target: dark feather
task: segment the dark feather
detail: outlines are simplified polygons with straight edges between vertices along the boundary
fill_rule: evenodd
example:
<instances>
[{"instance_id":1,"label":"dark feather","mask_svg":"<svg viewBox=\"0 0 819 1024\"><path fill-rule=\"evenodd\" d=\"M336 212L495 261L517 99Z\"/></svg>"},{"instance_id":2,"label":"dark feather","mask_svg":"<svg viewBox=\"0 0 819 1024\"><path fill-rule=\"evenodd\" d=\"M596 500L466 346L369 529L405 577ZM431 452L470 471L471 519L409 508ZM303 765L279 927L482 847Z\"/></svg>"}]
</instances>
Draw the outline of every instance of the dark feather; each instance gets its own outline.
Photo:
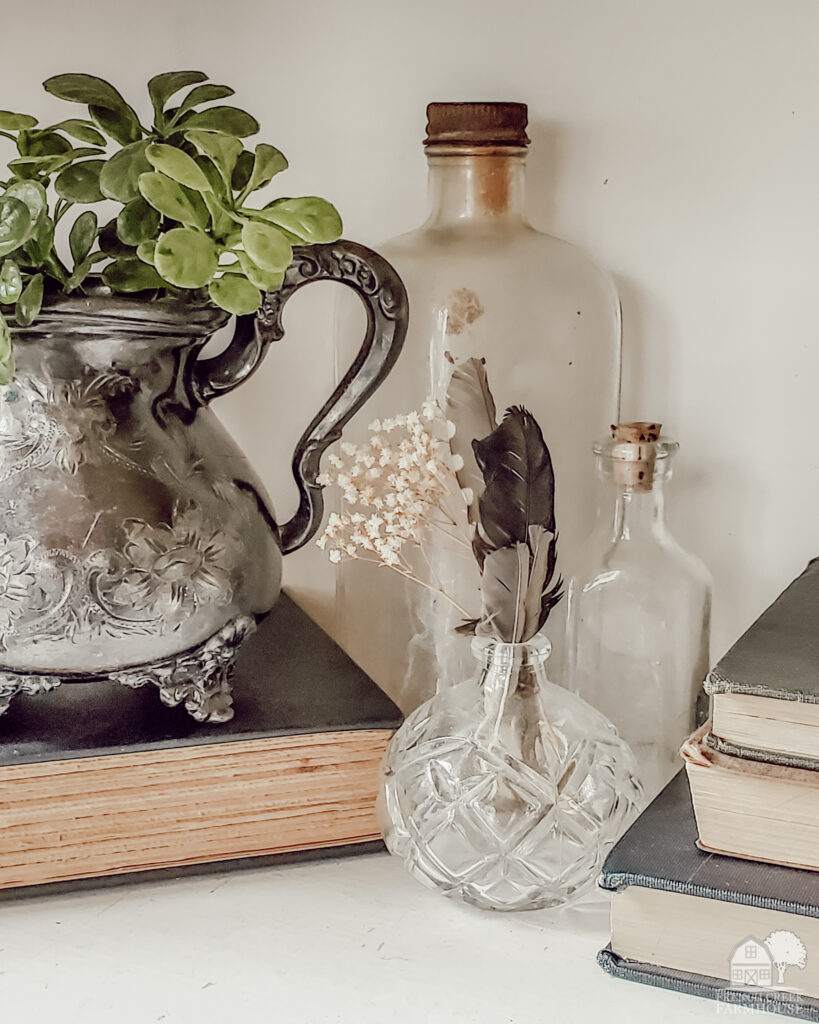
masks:
<instances>
[{"instance_id":1,"label":"dark feather","mask_svg":"<svg viewBox=\"0 0 819 1024\"><path fill-rule=\"evenodd\" d=\"M554 502L554 474L550 455L539 426L530 413L521 407L511 407L506 413L500 426L483 440L473 440L473 448L485 485L479 500L480 521L473 548L481 566L489 551L519 543L529 543L529 527L540 526L552 533L555 533Z\"/></svg>"}]
</instances>

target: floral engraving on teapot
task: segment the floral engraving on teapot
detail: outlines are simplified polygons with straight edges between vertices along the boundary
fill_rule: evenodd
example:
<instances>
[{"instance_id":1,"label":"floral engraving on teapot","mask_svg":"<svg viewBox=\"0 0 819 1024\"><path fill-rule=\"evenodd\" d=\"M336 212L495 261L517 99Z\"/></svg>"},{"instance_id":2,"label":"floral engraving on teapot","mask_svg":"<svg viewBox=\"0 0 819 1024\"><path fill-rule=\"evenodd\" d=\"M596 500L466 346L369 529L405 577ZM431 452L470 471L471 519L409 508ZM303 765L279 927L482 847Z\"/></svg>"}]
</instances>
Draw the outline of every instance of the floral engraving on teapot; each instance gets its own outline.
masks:
<instances>
[{"instance_id":1,"label":"floral engraving on teapot","mask_svg":"<svg viewBox=\"0 0 819 1024\"><path fill-rule=\"evenodd\" d=\"M228 570L237 541L224 531L208 528L197 505L174 509L171 524L150 524L137 518L124 521L122 545L96 550L83 561L61 549L47 550L29 535L13 537L0 533L0 650L10 650L16 645L70 639L74 644L101 636L116 637L135 634L162 636L204 605L226 606L234 599Z\"/></svg>"},{"instance_id":2,"label":"floral engraving on teapot","mask_svg":"<svg viewBox=\"0 0 819 1024\"><path fill-rule=\"evenodd\" d=\"M230 539L224 531L206 529L197 509L192 507L183 511L175 508L171 524L151 525L139 519L126 520L123 526L125 541L120 551L98 552L93 558L94 564L103 567L101 572L92 574L91 586L98 603L114 617L135 620L193 612L203 604L228 605L232 598L229 570Z\"/></svg>"},{"instance_id":3,"label":"floral engraving on teapot","mask_svg":"<svg viewBox=\"0 0 819 1024\"><path fill-rule=\"evenodd\" d=\"M46 377L22 376L5 390L0 418L0 450L2 457L0 480L29 468L54 464L63 472L74 475L82 464L93 461L102 452L119 457L107 444L117 429L117 422L110 405L111 399L133 393L139 386L131 375L111 371L95 375L86 375L82 380L56 380Z\"/></svg>"}]
</instances>

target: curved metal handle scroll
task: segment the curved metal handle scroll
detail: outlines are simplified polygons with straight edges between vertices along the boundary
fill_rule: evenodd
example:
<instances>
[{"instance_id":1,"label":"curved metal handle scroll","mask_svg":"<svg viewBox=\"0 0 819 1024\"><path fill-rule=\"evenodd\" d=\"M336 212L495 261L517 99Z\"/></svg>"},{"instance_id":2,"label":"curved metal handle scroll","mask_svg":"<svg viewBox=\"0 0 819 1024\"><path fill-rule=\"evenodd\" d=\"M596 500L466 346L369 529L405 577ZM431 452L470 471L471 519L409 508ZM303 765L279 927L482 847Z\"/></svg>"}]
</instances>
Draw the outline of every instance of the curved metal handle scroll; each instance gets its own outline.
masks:
<instances>
[{"instance_id":1,"label":"curved metal handle scroll","mask_svg":"<svg viewBox=\"0 0 819 1024\"><path fill-rule=\"evenodd\" d=\"M294 248L292 262L278 291L267 294L256 316L239 317L231 344L220 355L194 363L191 385L198 402L203 404L235 388L255 371L271 342L283 338L282 313L286 301L302 286L318 280L337 281L353 289L363 301L367 316L367 330L362 346L347 373L298 441L291 465L300 496L298 511L281 529L282 550L286 554L308 543L321 524L324 508L321 486L316 482L323 452L341 436L342 429L389 374L402 349L408 325L408 299L403 283L391 265L377 253L357 243L342 240L332 243Z\"/></svg>"}]
</instances>

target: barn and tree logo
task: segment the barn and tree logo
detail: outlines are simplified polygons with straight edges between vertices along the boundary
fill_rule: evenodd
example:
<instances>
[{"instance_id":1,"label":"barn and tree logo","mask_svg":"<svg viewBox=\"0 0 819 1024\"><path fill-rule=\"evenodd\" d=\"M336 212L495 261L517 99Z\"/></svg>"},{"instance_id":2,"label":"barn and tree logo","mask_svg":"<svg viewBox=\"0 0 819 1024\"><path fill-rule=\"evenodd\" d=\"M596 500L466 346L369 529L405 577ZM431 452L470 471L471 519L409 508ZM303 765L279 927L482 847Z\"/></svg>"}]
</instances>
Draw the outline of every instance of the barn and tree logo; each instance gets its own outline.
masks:
<instances>
[{"instance_id":1,"label":"barn and tree logo","mask_svg":"<svg viewBox=\"0 0 819 1024\"><path fill-rule=\"evenodd\" d=\"M789 968L805 969L807 959L807 948L797 935L787 930L774 930L761 942L751 935L735 945L729 961L731 987L746 988L776 988L786 986L786 973ZM796 987L791 983L788 988Z\"/></svg>"}]
</instances>

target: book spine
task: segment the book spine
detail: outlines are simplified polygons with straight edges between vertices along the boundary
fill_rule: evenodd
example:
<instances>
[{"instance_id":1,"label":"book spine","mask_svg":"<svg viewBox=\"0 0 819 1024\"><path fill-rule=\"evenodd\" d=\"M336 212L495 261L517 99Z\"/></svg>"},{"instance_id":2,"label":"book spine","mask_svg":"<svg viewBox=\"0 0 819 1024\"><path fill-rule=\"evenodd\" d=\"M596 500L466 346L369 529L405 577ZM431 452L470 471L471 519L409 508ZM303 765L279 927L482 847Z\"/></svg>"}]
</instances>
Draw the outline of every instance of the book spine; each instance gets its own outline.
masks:
<instances>
[{"instance_id":1,"label":"book spine","mask_svg":"<svg viewBox=\"0 0 819 1024\"><path fill-rule=\"evenodd\" d=\"M732 988L727 981L708 976L698 975L627 959L619 956L608 946L597 954L597 961L604 971L617 978L722 1002L811 1021L819 1023L819 1000L787 991L744 988Z\"/></svg>"},{"instance_id":2,"label":"book spine","mask_svg":"<svg viewBox=\"0 0 819 1024\"><path fill-rule=\"evenodd\" d=\"M732 693L763 697L773 699L811 703L819 703L819 694L773 686L769 684L746 684L735 680L723 674L718 667L710 671L703 684L703 688L710 697L723 693Z\"/></svg>"},{"instance_id":3,"label":"book spine","mask_svg":"<svg viewBox=\"0 0 819 1024\"><path fill-rule=\"evenodd\" d=\"M798 755L794 755L773 751L767 751L752 747L732 743L712 733L705 738L706 744L711 748L721 753L740 758L788 767L805 769L814 771L819 770L819 760Z\"/></svg>"}]
</instances>

